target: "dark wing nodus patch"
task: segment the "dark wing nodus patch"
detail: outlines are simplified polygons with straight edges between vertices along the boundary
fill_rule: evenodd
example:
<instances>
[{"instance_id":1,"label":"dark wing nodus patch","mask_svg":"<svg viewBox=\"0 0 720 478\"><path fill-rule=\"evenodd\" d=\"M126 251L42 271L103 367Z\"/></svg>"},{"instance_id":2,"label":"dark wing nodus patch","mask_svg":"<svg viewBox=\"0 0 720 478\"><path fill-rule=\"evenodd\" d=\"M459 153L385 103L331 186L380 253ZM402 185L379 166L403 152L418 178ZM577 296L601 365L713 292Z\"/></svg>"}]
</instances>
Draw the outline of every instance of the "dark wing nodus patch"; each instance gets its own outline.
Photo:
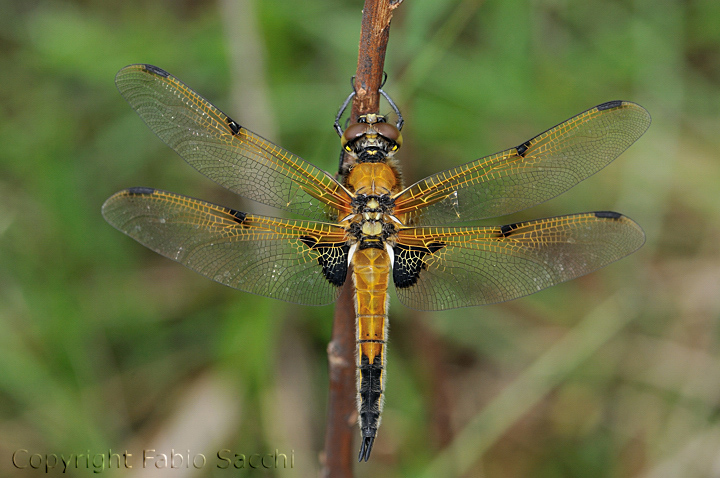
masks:
<instances>
[{"instance_id":1,"label":"dark wing nodus patch","mask_svg":"<svg viewBox=\"0 0 720 478\"><path fill-rule=\"evenodd\" d=\"M324 277L332 284L339 287L343 285L347 276L349 247L347 244L327 243L321 243L316 239L308 236L304 236L299 239L302 243L311 249L319 252L318 263L322 268Z\"/></svg>"},{"instance_id":2,"label":"dark wing nodus patch","mask_svg":"<svg viewBox=\"0 0 720 478\"><path fill-rule=\"evenodd\" d=\"M441 242L433 242L424 247L412 246L401 244L397 244L394 249L395 258L393 268L393 279L394 283L397 288L406 288L415 284L418 280L421 270L426 268L424 258L426 254L433 254L446 246Z\"/></svg>"}]
</instances>

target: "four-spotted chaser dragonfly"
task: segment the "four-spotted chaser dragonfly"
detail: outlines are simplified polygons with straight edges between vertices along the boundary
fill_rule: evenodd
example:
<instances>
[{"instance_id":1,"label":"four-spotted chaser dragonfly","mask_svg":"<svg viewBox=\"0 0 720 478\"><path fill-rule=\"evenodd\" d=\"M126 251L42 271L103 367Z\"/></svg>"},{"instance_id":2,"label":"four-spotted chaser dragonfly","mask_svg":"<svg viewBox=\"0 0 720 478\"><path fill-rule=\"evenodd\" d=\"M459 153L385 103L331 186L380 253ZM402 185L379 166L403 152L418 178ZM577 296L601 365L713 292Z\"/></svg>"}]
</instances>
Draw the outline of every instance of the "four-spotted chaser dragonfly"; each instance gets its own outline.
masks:
<instances>
[{"instance_id":1,"label":"four-spotted chaser dragonfly","mask_svg":"<svg viewBox=\"0 0 720 478\"><path fill-rule=\"evenodd\" d=\"M637 250L644 242L643 230L623 214L605 211L575 214L491 227L447 227L451 223L500 216L523 210L561 194L610 163L644 133L651 123L647 110L632 102L614 101L598 105L514 147L428 177L406 187L402 183L395 154L403 142L399 129L377 113L366 115L340 133L343 150L354 159L354 164L340 180L244 128L163 69L149 65L131 65L118 72L115 83L123 96L156 135L201 173L236 194L306 218L301 220L259 216L153 188L131 188L116 193L103 204L102 213L111 225L153 250L213 280L243 291L308 306L333 303L350 270L355 298L359 424L362 438L359 460L369 459L379 423L385 388L386 345L388 320L388 285L392 278L400 302L413 309L433 311L509 301L594 271Z\"/></svg>"}]
</instances>

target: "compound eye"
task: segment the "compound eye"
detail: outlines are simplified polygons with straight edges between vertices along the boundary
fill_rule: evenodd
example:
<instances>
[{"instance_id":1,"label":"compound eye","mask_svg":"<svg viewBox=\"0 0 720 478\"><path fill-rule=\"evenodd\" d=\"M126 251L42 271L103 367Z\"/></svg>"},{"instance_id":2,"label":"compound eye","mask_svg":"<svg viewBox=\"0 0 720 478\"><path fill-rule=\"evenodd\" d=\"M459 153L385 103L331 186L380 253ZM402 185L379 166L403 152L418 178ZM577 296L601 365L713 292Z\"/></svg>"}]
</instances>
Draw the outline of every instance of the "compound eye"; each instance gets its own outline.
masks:
<instances>
[{"instance_id":1,"label":"compound eye","mask_svg":"<svg viewBox=\"0 0 720 478\"><path fill-rule=\"evenodd\" d=\"M362 136L367 132L367 124L356 123L349 126L344 132L341 139L341 143L343 147Z\"/></svg>"},{"instance_id":2,"label":"compound eye","mask_svg":"<svg viewBox=\"0 0 720 478\"><path fill-rule=\"evenodd\" d=\"M373 124L373 128L381 135L391 141L395 142L399 148L402 144L402 137L400 131L393 125L386 122Z\"/></svg>"}]
</instances>

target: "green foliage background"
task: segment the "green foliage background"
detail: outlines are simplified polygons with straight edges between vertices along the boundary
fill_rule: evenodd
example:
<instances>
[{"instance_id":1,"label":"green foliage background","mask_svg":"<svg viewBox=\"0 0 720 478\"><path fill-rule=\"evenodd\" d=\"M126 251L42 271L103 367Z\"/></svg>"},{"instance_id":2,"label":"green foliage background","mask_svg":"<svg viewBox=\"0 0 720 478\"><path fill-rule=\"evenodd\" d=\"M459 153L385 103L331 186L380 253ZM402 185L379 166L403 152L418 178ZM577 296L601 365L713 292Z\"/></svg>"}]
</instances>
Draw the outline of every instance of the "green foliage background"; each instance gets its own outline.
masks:
<instances>
[{"instance_id":1,"label":"green foliage background","mask_svg":"<svg viewBox=\"0 0 720 478\"><path fill-rule=\"evenodd\" d=\"M209 461L203 469L170 470L170 476L316 476L322 447L327 393L326 345L330 336L332 308L298 307L227 289L150 252L104 223L99 206L111 193L128 186L156 187L259 212L203 178L152 135L114 89L114 73L128 63L153 63L174 74L244 125L333 173L340 148L331 123L355 69L362 4L361 0L173 1L0 1L0 475L35 476L41 471L14 468L11 457L18 448L41 454L131 452L134 468L103 472L112 476L156 476L140 465L142 451L204 453ZM639 252L592 275L507 304L437 313L417 313L393 301L386 410L371 462L357 466L357 476L603 477L717 477L720 389L720 207L717 185L720 181L720 3L715 0L406 0L394 17L386 66L389 91L406 116L402 158L406 181L515 145L591 106L616 98L637 101L654 115L650 131L612 165L559 198L492 224L591 210L618 210L635 219L646 231L647 243ZM293 453L294 469L221 470L215 467L221 448L241 454ZM93 468L69 469L67 476L89 476Z\"/></svg>"}]
</instances>

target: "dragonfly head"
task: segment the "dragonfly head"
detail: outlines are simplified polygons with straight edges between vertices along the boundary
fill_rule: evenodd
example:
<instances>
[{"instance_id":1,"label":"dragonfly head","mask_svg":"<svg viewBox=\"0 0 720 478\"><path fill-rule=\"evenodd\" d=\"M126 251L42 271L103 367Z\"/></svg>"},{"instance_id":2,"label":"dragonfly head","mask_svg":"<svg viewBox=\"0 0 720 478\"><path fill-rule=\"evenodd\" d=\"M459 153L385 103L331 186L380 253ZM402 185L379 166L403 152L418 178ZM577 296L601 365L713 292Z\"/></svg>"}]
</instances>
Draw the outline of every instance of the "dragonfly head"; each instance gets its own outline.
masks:
<instances>
[{"instance_id":1,"label":"dragonfly head","mask_svg":"<svg viewBox=\"0 0 720 478\"><path fill-rule=\"evenodd\" d=\"M402 136L397 127L387 122L386 117L376 114L367 114L359 117L358 122L349 126L342 134L341 143L344 150L361 161L368 161L372 162L383 161L388 157L393 155L402 145Z\"/></svg>"}]
</instances>

